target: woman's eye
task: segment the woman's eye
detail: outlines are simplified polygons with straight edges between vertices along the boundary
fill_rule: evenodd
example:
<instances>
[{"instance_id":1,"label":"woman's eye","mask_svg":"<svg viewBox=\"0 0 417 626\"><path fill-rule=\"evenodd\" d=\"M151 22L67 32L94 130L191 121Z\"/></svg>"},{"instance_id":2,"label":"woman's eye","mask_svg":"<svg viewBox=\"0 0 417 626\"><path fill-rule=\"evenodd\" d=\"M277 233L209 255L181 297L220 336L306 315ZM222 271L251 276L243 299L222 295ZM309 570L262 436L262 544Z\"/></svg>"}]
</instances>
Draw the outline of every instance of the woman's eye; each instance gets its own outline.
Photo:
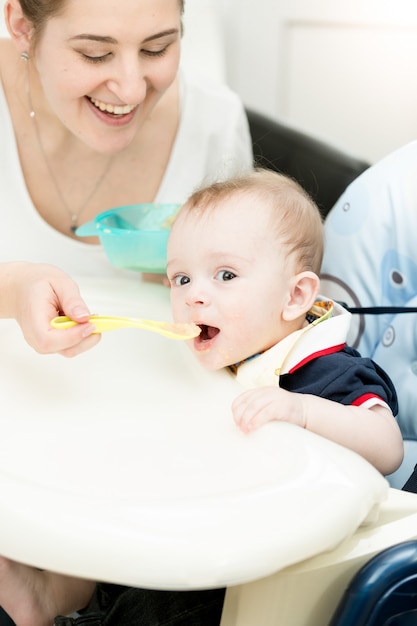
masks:
<instances>
[{"instance_id":1,"label":"woman's eye","mask_svg":"<svg viewBox=\"0 0 417 626\"><path fill-rule=\"evenodd\" d=\"M142 53L146 56L153 57L161 57L165 55L168 49L168 46L164 47L164 48L156 50L150 50L142 49Z\"/></svg>"},{"instance_id":2,"label":"woman's eye","mask_svg":"<svg viewBox=\"0 0 417 626\"><path fill-rule=\"evenodd\" d=\"M222 270L217 273L216 278L217 280L224 281L229 281L235 278L236 274L228 270Z\"/></svg>"},{"instance_id":3,"label":"woman's eye","mask_svg":"<svg viewBox=\"0 0 417 626\"><path fill-rule=\"evenodd\" d=\"M177 286L182 286L189 283L190 281L189 277L185 275L178 275L177 277L176 275L172 281L173 284Z\"/></svg>"},{"instance_id":4,"label":"woman's eye","mask_svg":"<svg viewBox=\"0 0 417 626\"><path fill-rule=\"evenodd\" d=\"M81 53L82 55L83 60L84 60L89 63L96 64L102 63L106 61L111 57L111 53L99 56L92 56Z\"/></svg>"}]
</instances>

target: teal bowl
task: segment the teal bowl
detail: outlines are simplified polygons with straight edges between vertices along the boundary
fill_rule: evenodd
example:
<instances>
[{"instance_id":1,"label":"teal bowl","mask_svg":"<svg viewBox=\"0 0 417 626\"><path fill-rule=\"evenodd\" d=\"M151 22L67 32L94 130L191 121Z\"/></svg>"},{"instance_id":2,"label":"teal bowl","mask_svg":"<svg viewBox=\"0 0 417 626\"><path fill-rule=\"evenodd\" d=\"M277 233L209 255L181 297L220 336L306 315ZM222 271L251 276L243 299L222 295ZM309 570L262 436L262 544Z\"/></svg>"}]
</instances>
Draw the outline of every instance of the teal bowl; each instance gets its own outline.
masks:
<instances>
[{"instance_id":1,"label":"teal bowl","mask_svg":"<svg viewBox=\"0 0 417 626\"><path fill-rule=\"evenodd\" d=\"M167 243L171 224L180 207L179 204L146 203L119 207L101 213L93 220L77 228L76 235L80 237L98 236L111 265L140 272L166 273L166 259Z\"/></svg>"}]
</instances>

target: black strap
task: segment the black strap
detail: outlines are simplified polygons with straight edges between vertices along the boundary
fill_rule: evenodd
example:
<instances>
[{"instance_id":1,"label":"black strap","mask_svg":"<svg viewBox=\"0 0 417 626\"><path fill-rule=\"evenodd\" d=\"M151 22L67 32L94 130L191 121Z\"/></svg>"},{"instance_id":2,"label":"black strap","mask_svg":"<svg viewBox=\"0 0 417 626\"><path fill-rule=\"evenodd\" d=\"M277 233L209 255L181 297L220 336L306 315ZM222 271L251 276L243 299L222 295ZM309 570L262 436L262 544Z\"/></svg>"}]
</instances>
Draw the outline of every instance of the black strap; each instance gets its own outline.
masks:
<instances>
[{"instance_id":1,"label":"black strap","mask_svg":"<svg viewBox=\"0 0 417 626\"><path fill-rule=\"evenodd\" d=\"M410 307L388 306L359 307L351 307L343 302L337 302L346 309L353 314L389 314L412 313L417 313L417 307Z\"/></svg>"},{"instance_id":2,"label":"black strap","mask_svg":"<svg viewBox=\"0 0 417 626\"><path fill-rule=\"evenodd\" d=\"M54 626L101 626L103 622L102 621L102 615L97 613L91 613L84 616L80 616L76 618L69 617L65 616L57 616L54 621Z\"/></svg>"},{"instance_id":3,"label":"black strap","mask_svg":"<svg viewBox=\"0 0 417 626\"><path fill-rule=\"evenodd\" d=\"M416 493L417 493L417 466L416 464L412 473L402 488L402 490L411 492Z\"/></svg>"}]
</instances>

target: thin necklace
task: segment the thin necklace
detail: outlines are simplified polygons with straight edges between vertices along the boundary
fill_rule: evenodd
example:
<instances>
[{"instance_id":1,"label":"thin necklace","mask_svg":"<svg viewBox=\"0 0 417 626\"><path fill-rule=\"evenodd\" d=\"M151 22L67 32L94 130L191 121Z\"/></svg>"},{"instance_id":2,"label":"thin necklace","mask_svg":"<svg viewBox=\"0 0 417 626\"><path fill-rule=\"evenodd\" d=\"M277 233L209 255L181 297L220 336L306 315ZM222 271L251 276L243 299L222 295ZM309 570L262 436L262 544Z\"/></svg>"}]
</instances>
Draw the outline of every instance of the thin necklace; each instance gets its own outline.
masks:
<instances>
[{"instance_id":1,"label":"thin necklace","mask_svg":"<svg viewBox=\"0 0 417 626\"><path fill-rule=\"evenodd\" d=\"M81 215L88 205L90 201L97 191L102 183L105 177L109 171L113 161L113 156L110 156L102 173L99 177L91 191L76 212L72 211L68 205L60 188L46 154L43 144L35 112L33 107L30 87L29 68L27 68L27 93L29 108L29 115L31 119L33 119L35 131L39 148L53 184L64 208L68 214L71 221L70 230L74 235L79 224L78 222Z\"/></svg>"}]
</instances>

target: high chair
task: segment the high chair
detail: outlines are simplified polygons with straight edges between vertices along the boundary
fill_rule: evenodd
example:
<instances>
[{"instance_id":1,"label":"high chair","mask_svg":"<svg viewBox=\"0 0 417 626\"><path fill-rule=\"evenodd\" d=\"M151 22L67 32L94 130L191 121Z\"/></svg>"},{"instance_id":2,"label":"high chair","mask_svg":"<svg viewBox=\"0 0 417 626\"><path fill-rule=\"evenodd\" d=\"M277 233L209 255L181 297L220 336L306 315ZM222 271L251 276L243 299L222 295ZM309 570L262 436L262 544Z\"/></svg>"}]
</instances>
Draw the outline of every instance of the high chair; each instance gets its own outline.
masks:
<instances>
[{"instance_id":1,"label":"high chair","mask_svg":"<svg viewBox=\"0 0 417 626\"><path fill-rule=\"evenodd\" d=\"M203 483L210 492L213 480L207 483L207 468L212 462L217 470L224 464L220 485L230 479L230 455L218 443L234 436L221 412L235 393L230 380L219 373L219 391L202 404L199 391L205 380L179 349L165 350L162 363L153 350L155 336L121 335L102 342L99 360L91 350L74 370L61 357L40 360L16 334L16 328L4 325L2 340L9 386L4 385L5 405L11 410L2 440L3 491L0 539L6 556L59 572L62 551L67 559L66 573L98 580L107 567L107 579L133 585L147 563L150 589L155 576L178 577L179 571L191 585L196 583L196 570L204 577L213 554L209 541L195 543L205 553L199 558L189 549L192 572L189 576L179 540L162 542L152 531L167 518L170 538L178 536L189 547L193 528L191 513L212 533L213 523L204 509L202 515L190 497L188 510L181 506L181 497L172 497L172 489L184 489L184 483L176 480L174 469L184 466L184 475L196 487L200 502ZM345 606L350 616L363 612L342 599L346 589L359 590L371 565L355 580L354 575L375 556L384 553L374 564L387 559L402 576L414 577L414 543L383 553L402 542L417 539L417 495L390 488L385 500L342 535L337 534L354 508L346 497L368 487L368 464L360 469L353 489L342 475L339 485L330 471L321 472L333 490L321 503L326 512L320 513L314 493L318 483L300 444L283 448L283 437L262 428L256 436L269 451L250 445L252 462L235 463L239 476L268 461L272 468L269 474L274 480L285 455L297 466L312 481L306 496L297 498L293 485L274 490L269 483L233 498L223 498L218 506L221 528L226 521L230 531L220 550L221 563L212 568L207 586L222 586L222 570L233 564L236 580L251 561L271 562L270 575L253 573L252 582L233 583L227 590L221 626L341 626ZM323 285L323 292L349 304L366 305L393 302L407 304L416 298L413 241L417 241L415 215L417 142L379 164L364 171L365 163L356 166L364 173L352 183L326 222L328 240L326 264L328 290ZM400 421L405 436L412 433L412 401L414 394L415 333L412 313L391 318L357 319L353 331L357 339L393 377L398 386L401 406ZM171 393L178 392L181 362L192 383L185 391L188 404L195 407L184 419L184 430L202 444L212 441L217 453L204 455L200 474L187 468L190 447L186 437L179 437L179 454L171 443L179 429L169 416ZM109 285L83 284L93 304L106 302L109 294L121 305L136 307L146 293L153 312L164 320L167 303L147 284L118 281ZM303 505L308 511L299 516L297 547L309 548L299 559L279 564L295 524L291 519L280 534L285 513ZM141 396L148 399L147 406L161 405L149 419L138 420L131 412L137 397L137 356L148 346L147 368L141 374ZM137 503L138 476L147 476L141 487L151 505L154 501L154 482L169 495L167 502L177 515L163 515L150 506L144 521L142 497ZM323 193L326 185L325 169L316 168L320 150L303 170L287 168L286 173L317 183L315 191ZM372 258L381 234L376 226L383 224L382 234L398 243L396 256L390 250L377 260ZM123 539L142 522L146 527L139 557L132 558L132 545ZM103 381L112 379L112 394L105 400L103 414L95 416L97 390L104 394ZM155 438L171 472L164 472L145 444ZM23 378L31 383L30 403L36 415L27 414L27 394L14 393L16 381ZM270 540L262 546L267 522L273 539L285 537L283 549L274 556ZM94 503L84 469L87 464L93 472L101 460L101 479L94 481ZM62 441L71 449L81 450L76 463L62 463ZM120 466L106 450L123 449L123 481L119 477ZM84 528L82 550L71 548L80 542L77 524L84 524L88 513L92 521ZM396 360L390 349L400 337L408 340ZM365 291L352 287L344 273L352 270ZM163 381L165 394L153 394L150 381ZM107 507L109 488L116 490L118 507ZM406 607L401 607L404 619L413 617L408 590ZM260 137L253 141L270 164L277 163L261 146ZM396 615L385 615L386 626L401 626ZM21 477L23 460L30 467L29 482ZM356 176L347 159L343 176ZM246 498L252 504L248 510L237 508ZM271 515L271 492L279 502ZM367 236L355 247L355 236L364 232ZM86 414L80 412L77 398L82 396ZM315 456L324 464L329 457L328 453ZM110 556L99 549L101 536ZM132 570L128 573L115 571L127 564ZM242 544L235 542L245 523ZM341 282L348 287L340 293L335 289ZM318 199L325 212L329 200ZM342 449L334 456L338 462L346 451ZM392 359L383 359L383 350L392 353ZM80 500L83 504L81 520L77 518ZM114 430L114 415L122 427ZM61 531L65 521L67 525L64 542ZM12 451L19 442L19 459ZM113 518L119 522L115 532L111 523ZM330 527L323 532L323 518ZM375 278L365 277L365 268ZM123 377L117 375L123 362ZM284 423L282 431L293 432ZM130 434L140 427L140 436ZM336 540L326 544L331 533ZM379 338L373 331L383 329ZM294 438L303 435L296 429ZM20 532L15 533L17 518Z\"/></svg>"},{"instance_id":2,"label":"high chair","mask_svg":"<svg viewBox=\"0 0 417 626\"><path fill-rule=\"evenodd\" d=\"M399 397L399 411L398 420L405 442L405 459L399 470L388 478L393 487L402 488L417 462L417 423L415 411L417 395L417 314L406 310L417 306L417 178L416 174L417 154L417 142L413 142L391 154L359 176L346 190L338 201L325 222L325 252L322 270L322 292L353 307L374 307L387 306L396 307L390 314L354 314L349 343L363 355L373 358L392 378Z\"/></svg>"},{"instance_id":3,"label":"high chair","mask_svg":"<svg viewBox=\"0 0 417 626\"><path fill-rule=\"evenodd\" d=\"M284 569L268 577L244 585L228 588L221 626L318 626L408 626L417 622L417 495L400 490L417 462L417 424L415 418L417 359L417 314L397 311L389 314L354 315L350 342L364 355L373 357L391 376L398 390L400 407L399 422L405 441L405 459L400 469L388 478L392 487L374 522L360 528L334 550ZM353 307L377 306L415 307L417 303L417 175L417 142L413 142L370 168L365 163L344 161L346 168L339 182L343 187L343 175L352 178L325 222L326 242L322 281L322 292ZM303 159L287 157L284 166L281 160L280 131L286 139L292 132L273 123L276 141L259 146L254 140L254 154L262 156L261 165L290 174L311 192L315 185L314 161L302 173ZM252 112L247 112L253 137L270 138L267 121ZM325 188L326 176L322 179L317 176L316 198L326 218L329 208L326 198L334 199ZM300 138L295 135L294 153L298 153ZM318 149L315 159L320 160L320 145L313 142Z\"/></svg>"},{"instance_id":4,"label":"high chair","mask_svg":"<svg viewBox=\"0 0 417 626\"><path fill-rule=\"evenodd\" d=\"M388 548L374 557L354 576L339 605L331 621L330 626L379 626L404 626L417 623L417 540L410 540Z\"/></svg>"}]
</instances>

